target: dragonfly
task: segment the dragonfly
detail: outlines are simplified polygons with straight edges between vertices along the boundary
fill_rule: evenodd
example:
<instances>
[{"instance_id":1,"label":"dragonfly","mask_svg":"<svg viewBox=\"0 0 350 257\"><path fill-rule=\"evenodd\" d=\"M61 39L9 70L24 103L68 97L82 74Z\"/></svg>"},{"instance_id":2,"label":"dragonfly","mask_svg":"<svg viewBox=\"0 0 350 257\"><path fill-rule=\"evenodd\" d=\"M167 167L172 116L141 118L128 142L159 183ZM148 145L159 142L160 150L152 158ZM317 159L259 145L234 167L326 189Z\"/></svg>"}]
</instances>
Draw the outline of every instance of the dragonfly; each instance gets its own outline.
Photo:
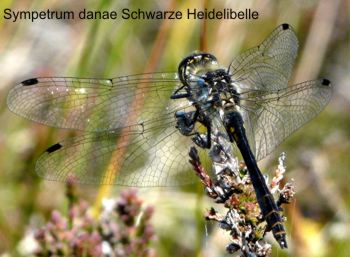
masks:
<instances>
[{"instance_id":1,"label":"dragonfly","mask_svg":"<svg viewBox=\"0 0 350 257\"><path fill-rule=\"evenodd\" d=\"M220 69L216 57L210 54L197 52L185 58L181 61L177 72L159 72L116 77L108 79L63 77L44 77L27 79L10 90L7 99L8 108L13 112L33 121L57 128L72 129L83 131L78 136L66 139L48 148L37 160L35 169L38 174L48 180L65 181L73 177L77 183L94 184L113 184L125 186L148 187L178 186L195 182L195 173L189 171L188 152L193 143L203 150L211 148L212 119L226 132L236 151L241 153L249 172L263 216L282 248L287 246L284 229L276 204L256 163L269 154L291 134L320 113L331 99L332 89L329 79L321 79L288 85L297 54L298 42L295 32L289 24L281 24L259 45L246 51L234 58L228 67Z\"/></svg>"}]
</instances>

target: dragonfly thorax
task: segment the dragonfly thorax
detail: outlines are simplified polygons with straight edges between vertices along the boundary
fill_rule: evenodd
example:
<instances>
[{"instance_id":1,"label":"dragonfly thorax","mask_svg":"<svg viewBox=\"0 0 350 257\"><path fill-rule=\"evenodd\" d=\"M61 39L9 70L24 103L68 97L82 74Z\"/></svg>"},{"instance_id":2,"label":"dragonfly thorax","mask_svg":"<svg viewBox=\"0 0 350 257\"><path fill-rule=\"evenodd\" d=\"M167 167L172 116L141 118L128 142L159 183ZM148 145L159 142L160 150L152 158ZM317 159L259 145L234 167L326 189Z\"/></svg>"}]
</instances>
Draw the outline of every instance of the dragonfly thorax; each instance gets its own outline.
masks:
<instances>
[{"instance_id":1,"label":"dragonfly thorax","mask_svg":"<svg viewBox=\"0 0 350 257\"><path fill-rule=\"evenodd\" d=\"M207 101L210 101L212 106L217 108L226 109L230 109L235 106L239 104L239 96L231 80L231 77L226 70L222 69L218 69L216 70L207 72L204 78L205 84L208 86L210 94Z\"/></svg>"}]
</instances>

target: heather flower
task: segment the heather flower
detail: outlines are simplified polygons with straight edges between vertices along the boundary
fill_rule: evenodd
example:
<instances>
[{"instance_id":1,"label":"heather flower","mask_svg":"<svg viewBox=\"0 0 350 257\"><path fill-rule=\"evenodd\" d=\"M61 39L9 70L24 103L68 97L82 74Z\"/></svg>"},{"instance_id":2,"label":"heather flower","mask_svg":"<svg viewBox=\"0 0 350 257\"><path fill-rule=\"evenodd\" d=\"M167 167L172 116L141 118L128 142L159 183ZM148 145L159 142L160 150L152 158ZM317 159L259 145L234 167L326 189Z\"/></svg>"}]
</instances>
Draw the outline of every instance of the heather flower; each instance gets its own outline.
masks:
<instances>
[{"instance_id":1,"label":"heather flower","mask_svg":"<svg viewBox=\"0 0 350 257\"><path fill-rule=\"evenodd\" d=\"M231 155L232 151L231 144L224 139L220 134L216 135L214 132L213 140L214 144L209 153L212 161L212 171L215 176L214 180L210 177L201 164L196 148L192 147L190 151L190 162L205 188L207 195L214 199L218 203L223 203L227 210L226 214L220 214L212 207L206 215L206 219L218 222L220 228L229 232L231 237L231 243L227 244L226 251L229 253L235 253L240 252L242 256L256 256L260 257L269 256L272 248L271 245L263 240L264 236L268 230L266 222L263 218L255 193L253 186L244 163L240 162ZM294 195L294 185L290 182L286 183L280 190L281 184L286 168L284 164L285 158L284 152L279 159L279 164L269 188L278 200L276 205L280 206L285 203L289 203Z\"/></svg>"},{"instance_id":2,"label":"heather flower","mask_svg":"<svg viewBox=\"0 0 350 257\"><path fill-rule=\"evenodd\" d=\"M34 237L37 247L31 256L82 256L86 257L119 256L140 256L145 257L152 256L152 251L149 247L150 243L155 239L155 235L151 220L153 212L153 208L148 206L143 208L141 199L140 201L135 190L127 190L122 192L119 199L107 199L103 201L103 208L99 218L95 219L90 215L88 203L78 198L75 192L74 180L70 180L67 184L67 197L69 201L69 208L67 218L58 211L53 211L50 219L44 227L36 231Z\"/></svg>"}]
</instances>

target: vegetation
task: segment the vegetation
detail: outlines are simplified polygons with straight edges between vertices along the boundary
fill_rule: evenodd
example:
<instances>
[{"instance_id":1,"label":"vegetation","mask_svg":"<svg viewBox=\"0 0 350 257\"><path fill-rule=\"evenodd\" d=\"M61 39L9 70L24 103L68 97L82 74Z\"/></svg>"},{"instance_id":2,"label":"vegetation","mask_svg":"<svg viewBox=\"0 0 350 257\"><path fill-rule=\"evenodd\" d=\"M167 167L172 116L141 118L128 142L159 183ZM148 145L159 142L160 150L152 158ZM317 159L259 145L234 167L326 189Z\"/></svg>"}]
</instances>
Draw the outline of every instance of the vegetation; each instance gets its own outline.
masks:
<instances>
[{"instance_id":1,"label":"vegetation","mask_svg":"<svg viewBox=\"0 0 350 257\"><path fill-rule=\"evenodd\" d=\"M113 77L121 75L155 71L176 71L179 61L190 52L199 49L213 53L226 68L233 57L241 51L257 45L279 24L286 22L292 25L296 31L300 42L299 56L295 68L293 83L323 77L330 78L335 88L335 93L331 102L323 113L280 146L272 156L258 165L265 165L264 172L271 171L276 164L276 153L287 152L287 178L294 178L297 192L294 202L286 209L289 250L283 251L273 244L271 256L347 256L350 251L349 239L350 213L349 160L350 103L349 90L345 88L349 83L350 56L349 7L346 0L330 1L322 0L306 2L292 1L229 1L217 3L213 1L113 1L109 0L72 2L44 0L18 1L7 0L0 3L1 10L8 8L15 10L71 10L77 12L84 10L119 10L123 8L152 10L157 8L183 10L196 7L245 9L250 8L259 12L259 20L247 20L78 20L10 21L0 18L0 81L0 213L0 256L28 256L25 239L30 232L51 222L68 222L61 214L67 213L65 197L65 185L41 180L34 172L35 159L49 146L78 132L50 128L19 118L6 109L6 96L9 89L24 79L40 76ZM228 242L216 224L206 223L202 214L212 206L199 183L195 186L179 188L140 189L139 197L156 208L152 218L157 240L151 244L157 256L226 256L225 248ZM78 186L76 191L87 203L95 206L93 216L98 218L101 199L120 195L119 188ZM81 207L81 215L86 215L86 207Z\"/></svg>"}]
</instances>

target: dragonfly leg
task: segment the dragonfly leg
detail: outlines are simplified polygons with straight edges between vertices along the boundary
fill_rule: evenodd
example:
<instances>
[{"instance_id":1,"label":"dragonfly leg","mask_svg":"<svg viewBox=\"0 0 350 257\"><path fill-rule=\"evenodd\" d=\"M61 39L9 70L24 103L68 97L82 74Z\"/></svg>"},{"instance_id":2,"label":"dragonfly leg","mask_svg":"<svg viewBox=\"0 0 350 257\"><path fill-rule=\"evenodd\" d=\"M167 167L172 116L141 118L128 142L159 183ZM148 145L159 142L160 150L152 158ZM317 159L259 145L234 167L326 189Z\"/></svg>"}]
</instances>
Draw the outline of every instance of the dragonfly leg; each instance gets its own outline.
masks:
<instances>
[{"instance_id":1,"label":"dragonfly leg","mask_svg":"<svg viewBox=\"0 0 350 257\"><path fill-rule=\"evenodd\" d=\"M211 122L210 118L206 115L201 115L198 109L196 111L188 112L176 112L175 115L177 122L176 128L180 131L180 133L186 136L193 136L192 138L193 142L197 144L199 147L204 148L208 148L208 150L211 146ZM205 128L206 126L207 131L206 135L202 134L198 132L194 132L193 130L196 122L197 122L201 123Z\"/></svg>"},{"instance_id":2,"label":"dragonfly leg","mask_svg":"<svg viewBox=\"0 0 350 257\"><path fill-rule=\"evenodd\" d=\"M207 130L206 136L197 132L196 131L197 135L191 139L200 147L203 148L207 148L207 149L211 148L211 122L210 118L206 115L199 115L197 121L201 123Z\"/></svg>"},{"instance_id":3,"label":"dragonfly leg","mask_svg":"<svg viewBox=\"0 0 350 257\"><path fill-rule=\"evenodd\" d=\"M198 115L198 111L184 112L180 111L175 113L175 117L177 122L176 127L182 135L189 136L193 135L193 131L196 119L197 119Z\"/></svg>"},{"instance_id":4,"label":"dragonfly leg","mask_svg":"<svg viewBox=\"0 0 350 257\"><path fill-rule=\"evenodd\" d=\"M176 99L187 98L191 95L188 93L179 93L179 91L183 89L183 88L187 86L184 86L186 85L182 86L175 90L175 91L170 97L170 99Z\"/></svg>"}]
</instances>

